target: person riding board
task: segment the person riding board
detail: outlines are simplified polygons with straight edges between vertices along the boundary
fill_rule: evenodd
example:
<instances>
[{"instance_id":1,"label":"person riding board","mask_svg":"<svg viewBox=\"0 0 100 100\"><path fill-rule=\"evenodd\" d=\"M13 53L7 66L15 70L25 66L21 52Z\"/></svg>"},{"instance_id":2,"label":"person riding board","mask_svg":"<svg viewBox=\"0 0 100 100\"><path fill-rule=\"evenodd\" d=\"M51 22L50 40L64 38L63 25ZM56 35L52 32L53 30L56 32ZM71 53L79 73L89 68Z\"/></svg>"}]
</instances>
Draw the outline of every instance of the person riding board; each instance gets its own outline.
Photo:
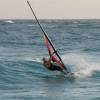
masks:
<instances>
[{"instance_id":1,"label":"person riding board","mask_svg":"<svg viewBox=\"0 0 100 100\"><path fill-rule=\"evenodd\" d=\"M49 59L45 59L47 58L43 57L43 65L48 69L52 71L58 71L65 72L63 70L65 69L59 65L54 61L53 60L51 55ZM66 69L67 73L70 73L67 71Z\"/></svg>"},{"instance_id":2,"label":"person riding board","mask_svg":"<svg viewBox=\"0 0 100 100\"><path fill-rule=\"evenodd\" d=\"M57 63L52 61L52 57L49 58L49 60L43 57L43 65L48 69L52 71L57 71L55 70L60 71L64 70L58 65L57 64Z\"/></svg>"},{"instance_id":3,"label":"person riding board","mask_svg":"<svg viewBox=\"0 0 100 100\"><path fill-rule=\"evenodd\" d=\"M43 65L48 69L52 71L59 71L65 74L70 77L73 77L74 75L74 73L72 73L67 70L64 71L64 68L60 67L57 63L52 60L52 56L48 59L47 60L44 56L43 59Z\"/></svg>"}]
</instances>

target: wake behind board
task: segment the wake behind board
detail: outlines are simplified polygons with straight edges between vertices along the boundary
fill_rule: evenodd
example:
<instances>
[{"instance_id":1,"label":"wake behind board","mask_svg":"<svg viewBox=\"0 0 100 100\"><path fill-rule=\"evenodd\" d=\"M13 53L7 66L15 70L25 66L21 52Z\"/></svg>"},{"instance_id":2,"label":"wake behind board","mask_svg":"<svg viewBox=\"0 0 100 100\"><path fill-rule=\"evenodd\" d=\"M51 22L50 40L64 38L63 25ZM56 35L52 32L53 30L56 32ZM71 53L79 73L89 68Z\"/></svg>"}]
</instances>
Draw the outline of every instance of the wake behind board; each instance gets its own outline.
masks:
<instances>
[{"instance_id":1,"label":"wake behind board","mask_svg":"<svg viewBox=\"0 0 100 100\"><path fill-rule=\"evenodd\" d=\"M64 76L68 78L75 79L75 73L69 72L62 72Z\"/></svg>"}]
</instances>

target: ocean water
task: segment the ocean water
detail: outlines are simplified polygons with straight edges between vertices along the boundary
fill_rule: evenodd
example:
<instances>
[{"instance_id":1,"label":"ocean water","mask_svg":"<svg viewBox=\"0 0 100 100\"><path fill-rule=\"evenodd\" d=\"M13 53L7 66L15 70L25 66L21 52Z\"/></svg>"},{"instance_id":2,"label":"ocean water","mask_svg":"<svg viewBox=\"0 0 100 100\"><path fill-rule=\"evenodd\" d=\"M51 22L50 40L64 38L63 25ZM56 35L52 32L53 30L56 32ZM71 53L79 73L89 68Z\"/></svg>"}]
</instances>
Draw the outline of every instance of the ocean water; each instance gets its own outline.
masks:
<instances>
[{"instance_id":1,"label":"ocean water","mask_svg":"<svg viewBox=\"0 0 100 100\"><path fill-rule=\"evenodd\" d=\"M0 20L0 100L100 100L100 20L40 20L41 24L48 35L51 39L61 56L65 64L70 67L71 70L76 74L76 78L73 80L69 79L64 76L59 72L53 72L48 70L43 67L42 62L42 57L47 56L48 56L48 53L43 40L43 35L36 22L37 21L27 20Z\"/></svg>"}]
</instances>

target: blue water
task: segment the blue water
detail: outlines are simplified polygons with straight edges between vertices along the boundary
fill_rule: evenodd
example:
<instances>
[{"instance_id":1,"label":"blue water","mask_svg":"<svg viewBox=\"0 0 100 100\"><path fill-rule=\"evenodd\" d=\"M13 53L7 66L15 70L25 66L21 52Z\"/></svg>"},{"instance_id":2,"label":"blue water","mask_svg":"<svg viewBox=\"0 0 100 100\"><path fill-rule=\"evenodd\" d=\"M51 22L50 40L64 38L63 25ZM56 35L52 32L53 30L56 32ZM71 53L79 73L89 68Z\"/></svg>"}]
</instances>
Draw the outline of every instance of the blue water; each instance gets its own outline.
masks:
<instances>
[{"instance_id":1,"label":"blue water","mask_svg":"<svg viewBox=\"0 0 100 100\"><path fill-rule=\"evenodd\" d=\"M70 67L72 71L76 74L76 78L73 80L69 79L64 76L59 72L52 72L44 68L41 62L42 57L44 56L48 56L48 53L46 48L45 47L44 42L42 37L43 35L41 31L35 21L29 20L15 20L11 21L1 20L0 23L0 100L100 100L100 20L42 20L40 21L44 29L47 33L51 39L61 56L65 64Z\"/></svg>"}]
</instances>

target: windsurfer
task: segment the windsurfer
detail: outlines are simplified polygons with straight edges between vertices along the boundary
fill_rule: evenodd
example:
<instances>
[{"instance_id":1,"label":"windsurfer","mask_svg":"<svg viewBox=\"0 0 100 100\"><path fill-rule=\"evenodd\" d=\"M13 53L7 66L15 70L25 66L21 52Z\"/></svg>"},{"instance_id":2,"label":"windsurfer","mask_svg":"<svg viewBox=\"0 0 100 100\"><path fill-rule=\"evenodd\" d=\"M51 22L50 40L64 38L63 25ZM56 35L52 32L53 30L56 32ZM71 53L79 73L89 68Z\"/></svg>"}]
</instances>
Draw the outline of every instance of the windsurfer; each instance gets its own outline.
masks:
<instances>
[{"instance_id":1,"label":"windsurfer","mask_svg":"<svg viewBox=\"0 0 100 100\"><path fill-rule=\"evenodd\" d=\"M72 73L67 71L63 72L65 71L58 65L57 64L56 62L52 61L52 57L51 57L48 59L44 57L43 58L43 65L48 69L52 71L60 71L64 73L66 75L68 76L66 77L73 77L74 78L75 77L74 73Z\"/></svg>"},{"instance_id":2,"label":"windsurfer","mask_svg":"<svg viewBox=\"0 0 100 100\"><path fill-rule=\"evenodd\" d=\"M52 57L51 57L48 59L47 59L43 57L43 64L46 68L50 70L54 71L58 70L56 71L62 71L61 67L60 66L56 64L57 63L52 61Z\"/></svg>"}]
</instances>

